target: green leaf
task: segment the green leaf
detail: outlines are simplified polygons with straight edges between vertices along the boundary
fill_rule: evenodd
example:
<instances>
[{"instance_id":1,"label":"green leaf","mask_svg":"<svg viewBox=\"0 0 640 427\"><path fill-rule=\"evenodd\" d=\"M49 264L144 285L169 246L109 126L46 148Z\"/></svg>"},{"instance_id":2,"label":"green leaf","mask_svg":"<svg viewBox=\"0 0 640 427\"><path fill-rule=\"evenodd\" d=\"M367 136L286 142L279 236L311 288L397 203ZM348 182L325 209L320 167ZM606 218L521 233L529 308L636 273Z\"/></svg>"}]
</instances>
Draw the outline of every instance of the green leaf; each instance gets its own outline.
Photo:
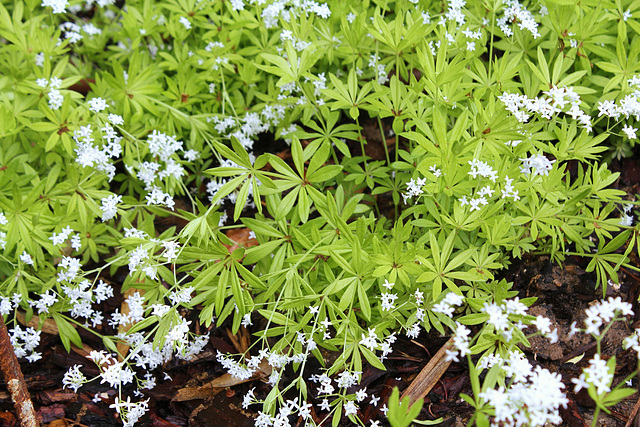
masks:
<instances>
[{"instance_id":1,"label":"green leaf","mask_svg":"<svg viewBox=\"0 0 640 427\"><path fill-rule=\"evenodd\" d=\"M59 332L59 336L61 340L66 351L70 352L72 343L77 347L82 348L82 342L79 334L75 328L60 314L54 311L51 312L51 313Z\"/></svg>"}]
</instances>

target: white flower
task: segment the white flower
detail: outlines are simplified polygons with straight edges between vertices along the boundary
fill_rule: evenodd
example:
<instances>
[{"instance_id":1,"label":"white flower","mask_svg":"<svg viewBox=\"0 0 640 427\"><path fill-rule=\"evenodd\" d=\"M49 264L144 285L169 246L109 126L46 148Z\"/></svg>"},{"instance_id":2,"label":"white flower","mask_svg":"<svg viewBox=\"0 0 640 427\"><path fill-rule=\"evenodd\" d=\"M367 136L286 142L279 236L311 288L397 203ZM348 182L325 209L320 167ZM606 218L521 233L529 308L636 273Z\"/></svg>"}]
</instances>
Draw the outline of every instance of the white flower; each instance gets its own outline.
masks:
<instances>
[{"instance_id":1,"label":"white flower","mask_svg":"<svg viewBox=\"0 0 640 427\"><path fill-rule=\"evenodd\" d=\"M90 110L96 113L98 113L106 109L107 108L107 104L105 100L101 98L97 97L98 98L93 98L88 102L90 107Z\"/></svg>"},{"instance_id":2,"label":"white flower","mask_svg":"<svg viewBox=\"0 0 640 427\"><path fill-rule=\"evenodd\" d=\"M185 17L180 17L179 21L187 30L191 29L192 26L190 21Z\"/></svg>"},{"instance_id":3,"label":"white flower","mask_svg":"<svg viewBox=\"0 0 640 427\"><path fill-rule=\"evenodd\" d=\"M102 207L101 205L102 216L101 221L105 222L115 217L117 213L117 204L122 203L122 196L113 194L101 199Z\"/></svg>"},{"instance_id":4,"label":"white flower","mask_svg":"<svg viewBox=\"0 0 640 427\"><path fill-rule=\"evenodd\" d=\"M75 365L67 371L64 375L62 381L64 388L70 388L76 393L81 386L87 381L84 375L80 371L81 365Z\"/></svg>"},{"instance_id":5,"label":"white flower","mask_svg":"<svg viewBox=\"0 0 640 427\"><path fill-rule=\"evenodd\" d=\"M344 404L345 416L353 415L357 415L358 408L354 401L348 401Z\"/></svg>"},{"instance_id":6,"label":"white flower","mask_svg":"<svg viewBox=\"0 0 640 427\"><path fill-rule=\"evenodd\" d=\"M420 330L420 325L419 323L415 323L410 327L412 328L408 329L406 333L407 337L412 338L410 339L415 339L419 336Z\"/></svg>"},{"instance_id":7,"label":"white flower","mask_svg":"<svg viewBox=\"0 0 640 427\"><path fill-rule=\"evenodd\" d=\"M49 108L52 110L57 110L61 107L64 100L64 98L61 94L59 90L60 89L51 88L48 94L49 100Z\"/></svg>"},{"instance_id":8,"label":"white flower","mask_svg":"<svg viewBox=\"0 0 640 427\"><path fill-rule=\"evenodd\" d=\"M388 311L395 308L394 301L398 298L397 294L383 293L381 294L382 310L384 311Z\"/></svg>"},{"instance_id":9,"label":"white flower","mask_svg":"<svg viewBox=\"0 0 640 427\"><path fill-rule=\"evenodd\" d=\"M551 332L550 325L551 327L551 323L549 319L543 316L539 315L533 322L532 320L532 324L536 326L539 331L543 334L546 334Z\"/></svg>"},{"instance_id":10,"label":"white flower","mask_svg":"<svg viewBox=\"0 0 640 427\"><path fill-rule=\"evenodd\" d=\"M625 226L629 227L632 226L634 217L625 213L620 217L620 220L619 225Z\"/></svg>"},{"instance_id":11,"label":"white flower","mask_svg":"<svg viewBox=\"0 0 640 427\"><path fill-rule=\"evenodd\" d=\"M54 14L62 13L66 12L65 8L69 5L67 0L43 0L41 6L46 7L51 7Z\"/></svg>"},{"instance_id":12,"label":"white flower","mask_svg":"<svg viewBox=\"0 0 640 427\"><path fill-rule=\"evenodd\" d=\"M39 67L43 67L44 65L45 57L43 52L39 52L35 57L35 65Z\"/></svg>"},{"instance_id":13,"label":"white flower","mask_svg":"<svg viewBox=\"0 0 640 427\"><path fill-rule=\"evenodd\" d=\"M552 165L557 161L555 160L550 161L543 155L539 154L535 154L528 158L522 158L520 159L523 163L520 168L521 172L527 175L533 174L534 175L548 175L548 172L552 169Z\"/></svg>"},{"instance_id":14,"label":"white flower","mask_svg":"<svg viewBox=\"0 0 640 427\"><path fill-rule=\"evenodd\" d=\"M600 395L611 391L610 386L614 376L610 373L605 360L600 359L600 354L596 353L593 358L589 362L589 367L584 369L583 371L586 376L586 381L596 387L596 393Z\"/></svg>"},{"instance_id":15,"label":"white flower","mask_svg":"<svg viewBox=\"0 0 640 427\"><path fill-rule=\"evenodd\" d=\"M627 136L627 138L632 139L636 139L636 131L639 129L635 128L634 128L625 124L622 129L622 130Z\"/></svg>"},{"instance_id":16,"label":"white flower","mask_svg":"<svg viewBox=\"0 0 640 427\"><path fill-rule=\"evenodd\" d=\"M368 331L368 335L362 334L362 338L359 344L364 346L365 347L369 348L369 350L374 351L379 345L377 340L377 336L375 332L375 328L369 328Z\"/></svg>"},{"instance_id":17,"label":"white flower","mask_svg":"<svg viewBox=\"0 0 640 427\"><path fill-rule=\"evenodd\" d=\"M109 114L108 116L108 120L114 125L123 125L124 123L122 116L115 114Z\"/></svg>"},{"instance_id":18,"label":"white flower","mask_svg":"<svg viewBox=\"0 0 640 427\"><path fill-rule=\"evenodd\" d=\"M433 165L429 167L429 171L432 172L435 177L440 177L441 175L441 170L436 167L436 165Z\"/></svg>"},{"instance_id":19,"label":"white flower","mask_svg":"<svg viewBox=\"0 0 640 427\"><path fill-rule=\"evenodd\" d=\"M34 263L32 257L25 251L22 252L24 253L20 255L20 260L24 263L28 265L33 265Z\"/></svg>"}]
</instances>

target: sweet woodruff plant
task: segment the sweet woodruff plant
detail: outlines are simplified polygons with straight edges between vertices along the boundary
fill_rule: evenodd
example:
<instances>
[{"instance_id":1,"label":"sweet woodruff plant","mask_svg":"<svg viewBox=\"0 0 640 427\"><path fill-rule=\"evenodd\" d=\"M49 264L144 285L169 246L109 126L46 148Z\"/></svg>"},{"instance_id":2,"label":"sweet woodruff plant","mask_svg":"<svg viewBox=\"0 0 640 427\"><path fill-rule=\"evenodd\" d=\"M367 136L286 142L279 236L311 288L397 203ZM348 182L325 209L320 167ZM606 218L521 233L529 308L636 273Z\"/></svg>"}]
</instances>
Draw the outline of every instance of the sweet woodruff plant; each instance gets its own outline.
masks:
<instances>
[{"instance_id":1,"label":"sweet woodruff plant","mask_svg":"<svg viewBox=\"0 0 640 427\"><path fill-rule=\"evenodd\" d=\"M417 414L395 396L387 403L360 384L365 363L383 371L399 335L415 338L432 330L454 337L446 359L468 364L473 395L461 397L474 408L472 422L481 425L542 425L560 421L559 408L567 403L566 384L588 389L599 413L634 392L614 385L615 358L601 359L600 342L611 324L632 314L630 303L611 299L591 308L585 325L574 325L574 332L593 335L599 350L578 378L562 378L528 360L523 352L532 334L559 339L548 318L527 314L535 298L519 299L511 284L495 275L526 254L544 254L560 265L568 256L585 258L602 292L617 282L620 266L637 271L628 256L640 247L634 197L614 187L619 175L608 170L608 162L632 155L640 114L640 1L427 1L149 0L27 1L0 3L0 310L10 330L16 355L33 363L41 357L40 330L45 321L54 322L64 347L81 346L80 328L102 339L85 363L98 365L100 376L90 379L78 364L64 375L64 387L76 391L93 379L119 392L111 407L126 425L134 425L149 409L145 391L170 378L157 369L173 358L191 360L209 345L209 331L219 327L251 331L251 346L242 354L217 354L217 361L236 379L268 371L269 392L251 389L242 405L257 412L256 426L321 425L408 425ZM364 419L359 409L367 404L381 408L375 419ZM640 355L637 330L623 345Z\"/></svg>"}]
</instances>

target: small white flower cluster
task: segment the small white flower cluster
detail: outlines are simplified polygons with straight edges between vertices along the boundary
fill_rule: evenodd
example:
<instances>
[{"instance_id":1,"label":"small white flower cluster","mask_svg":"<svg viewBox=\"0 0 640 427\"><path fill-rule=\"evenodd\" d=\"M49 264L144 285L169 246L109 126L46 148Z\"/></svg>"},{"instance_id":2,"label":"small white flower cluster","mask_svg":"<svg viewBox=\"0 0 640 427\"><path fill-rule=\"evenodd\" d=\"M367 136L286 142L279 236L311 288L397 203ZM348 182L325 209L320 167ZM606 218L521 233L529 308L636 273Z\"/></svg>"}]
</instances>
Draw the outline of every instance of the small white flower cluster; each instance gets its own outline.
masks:
<instances>
[{"instance_id":1,"label":"small white flower cluster","mask_svg":"<svg viewBox=\"0 0 640 427\"><path fill-rule=\"evenodd\" d=\"M316 344L311 339L307 340L303 333L298 336L298 341L307 346L305 353L299 353L292 356L280 353L272 352L267 349L260 350L257 356L251 356L245 364L235 361L233 358L218 351L217 356L218 361L229 374L238 379L249 379L256 371L263 359L274 369L268 383L275 385L278 381L280 376L279 372L290 363L301 363L306 360L309 352L316 348Z\"/></svg>"},{"instance_id":2,"label":"small white flower cluster","mask_svg":"<svg viewBox=\"0 0 640 427\"><path fill-rule=\"evenodd\" d=\"M106 109L108 106L106 102L103 98L98 97L94 97L96 98L93 98L88 101L89 107L89 109L95 113L98 113ZM108 129L111 130L113 129Z\"/></svg>"},{"instance_id":3,"label":"small white flower cluster","mask_svg":"<svg viewBox=\"0 0 640 427\"><path fill-rule=\"evenodd\" d=\"M74 131L73 138L76 143L75 153L77 157L75 161L85 167L94 167L98 170L107 174L110 182L115 176L115 167L110 159L112 158L116 159L121 155L122 151L121 143L122 137L118 136L114 129L109 123L106 123L102 129L101 127L102 137L107 142L99 149L94 143L94 131L89 123L87 126L81 126L79 130ZM96 111L104 106L101 101L93 101L101 98L95 98L90 101L89 108ZM109 120L118 122L122 122L121 117L114 114L109 114Z\"/></svg>"},{"instance_id":4,"label":"small white flower cluster","mask_svg":"<svg viewBox=\"0 0 640 427\"><path fill-rule=\"evenodd\" d=\"M0 247L4 250L6 246L7 241L6 240L6 236L7 236L6 232L2 231L0 231ZM0 211L0 226L3 226L8 224L9 222L4 212Z\"/></svg>"},{"instance_id":5,"label":"small white flower cluster","mask_svg":"<svg viewBox=\"0 0 640 427\"><path fill-rule=\"evenodd\" d=\"M514 325L508 316L523 316L527 314L528 308L526 305L519 301L519 297L506 301L499 305L495 303L485 303L481 311L489 315L487 323L493 325L497 334L504 338L507 342L512 340L515 328L522 330L528 327L519 319ZM544 321L542 316L541 316L532 324L539 324L538 328L543 335L553 340L557 340L557 331L542 326Z\"/></svg>"},{"instance_id":6,"label":"small white flower cluster","mask_svg":"<svg viewBox=\"0 0 640 427\"><path fill-rule=\"evenodd\" d=\"M469 346L469 336L471 332L467 327L463 325L456 321L456 332L454 336L453 343L453 349L445 349L446 357L446 361L453 361L457 362L460 360L459 357L463 357L471 353Z\"/></svg>"},{"instance_id":7,"label":"small white flower cluster","mask_svg":"<svg viewBox=\"0 0 640 427\"><path fill-rule=\"evenodd\" d=\"M375 70L377 83L381 85L386 84L389 80L389 78L385 68L385 64L380 63L377 54L372 54L369 61L369 66Z\"/></svg>"},{"instance_id":8,"label":"small white flower cluster","mask_svg":"<svg viewBox=\"0 0 640 427\"><path fill-rule=\"evenodd\" d=\"M116 397L114 403L108 407L114 408L120 416L123 423L123 427L133 427L148 410L148 405L149 399L137 402L131 402L129 396L125 402Z\"/></svg>"},{"instance_id":9,"label":"small white flower cluster","mask_svg":"<svg viewBox=\"0 0 640 427\"><path fill-rule=\"evenodd\" d=\"M606 361L601 358L599 353L596 353L593 358L589 362L589 366L585 368L578 378L572 378L571 381L576 385L574 390L577 394L583 388L588 389L592 384L595 388L596 394L601 395L611 391L610 387L614 377L613 373L610 372Z\"/></svg>"},{"instance_id":10,"label":"small white flower cluster","mask_svg":"<svg viewBox=\"0 0 640 427\"><path fill-rule=\"evenodd\" d=\"M448 10L445 16L447 20L455 21L459 27L460 26L464 25L466 21L466 18L462 10L462 9L466 4L466 0L452 0L448 2Z\"/></svg>"},{"instance_id":11,"label":"small white flower cluster","mask_svg":"<svg viewBox=\"0 0 640 427\"><path fill-rule=\"evenodd\" d=\"M76 393L83 384L87 382L86 378L82 372L80 372L80 368L82 368L82 365L76 364L68 370L64 375L62 380L63 388L69 388Z\"/></svg>"},{"instance_id":12,"label":"small white flower cluster","mask_svg":"<svg viewBox=\"0 0 640 427\"><path fill-rule=\"evenodd\" d=\"M29 305L38 309L38 313L49 313L49 308L58 302L58 298L54 291L49 289L44 293L39 294L39 300L28 300Z\"/></svg>"},{"instance_id":13,"label":"small white flower cluster","mask_svg":"<svg viewBox=\"0 0 640 427\"><path fill-rule=\"evenodd\" d=\"M635 332L630 336L623 340L623 347L625 350L632 349L635 351L640 362L640 328L636 328Z\"/></svg>"},{"instance_id":14,"label":"small white flower cluster","mask_svg":"<svg viewBox=\"0 0 640 427\"><path fill-rule=\"evenodd\" d=\"M511 23L518 23L518 27L522 30L527 30L532 34L535 39L541 36L538 30L538 24L531 13L522 5L516 0L502 0L507 6L504 11L504 16L497 20L497 24L506 36L509 37L513 35L513 31L508 24Z\"/></svg>"},{"instance_id":15,"label":"small white flower cluster","mask_svg":"<svg viewBox=\"0 0 640 427\"><path fill-rule=\"evenodd\" d=\"M313 0L306 0L303 2L291 2L288 0L275 0L264 8L261 15L264 24L267 29L278 27L278 21L281 19L286 22L290 21L292 16L296 17L302 14L314 13L319 17L326 19L331 15L331 11L326 3L321 4Z\"/></svg>"},{"instance_id":16,"label":"small white flower cluster","mask_svg":"<svg viewBox=\"0 0 640 427\"><path fill-rule=\"evenodd\" d=\"M43 0L42 4L40 5L43 7L51 7L54 14L62 13L66 13L66 8L69 4L67 0Z\"/></svg>"},{"instance_id":17,"label":"small white flower cluster","mask_svg":"<svg viewBox=\"0 0 640 427\"><path fill-rule=\"evenodd\" d=\"M532 174L534 176L539 175L543 176L547 176L550 170L552 170L553 164L557 160L551 160L547 159L544 155L540 154L535 154L527 158L521 158L522 164L520 171L524 174L528 176Z\"/></svg>"},{"instance_id":18,"label":"small white flower cluster","mask_svg":"<svg viewBox=\"0 0 640 427\"><path fill-rule=\"evenodd\" d=\"M559 412L560 407L566 407L568 400L563 392L564 386L561 375L557 373L553 373L539 366L534 369L527 360L518 351L513 351L505 362L503 368L508 376L513 376L513 381L507 389L501 386L497 389L491 389L480 393L479 397L487 400L495 409L495 415L492 421L491 426L520 426L524 425L541 426L548 423L557 424L562 422Z\"/></svg>"},{"instance_id":19,"label":"small white flower cluster","mask_svg":"<svg viewBox=\"0 0 640 427\"><path fill-rule=\"evenodd\" d=\"M640 75L635 75L630 79L628 81L629 85L635 88L634 92L627 95L616 104L613 100L606 100L598 103L599 117L603 115L612 118L617 119L623 116L627 119L634 115L636 121L640 121ZM627 130L629 138L631 139L635 138L635 130L633 133Z\"/></svg>"},{"instance_id":20,"label":"small white flower cluster","mask_svg":"<svg viewBox=\"0 0 640 427\"><path fill-rule=\"evenodd\" d=\"M407 192L402 194L403 200L406 205L408 199L413 197L417 197L421 195L423 191L422 187L426 184L426 178L417 178L415 181L413 178L408 182L406 183L407 187Z\"/></svg>"},{"instance_id":21,"label":"small white flower cluster","mask_svg":"<svg viewBox=\"0 0 640 427\"><path fill-rule=\"evenodd\" d=\"M112 194L107 197L101 199L101 205L100 210L102 211L102 215L101 219L103 223L115 217L117 213L117 205L122 202L122 197L123 196L119 195Z\"/></svg>"},{"instance_id":22,"label":"small white flower cluster","mask_svg":"<svg viewBox=\"0 0 640 427\"><path fill-rule=\"evenodd\" d=\"M362 338L359 343L361 345L367 348L373 352L378 349L382 351L381 357L379 357L381 361L384 361L387 357L393 350L392 350L391 346L397 339L394 333L386 337L384 341L379 341L378 337L375 331L375 327L373 328L368 328L368 334L361 333Z\"/></svg>"},{"instance_id":23,"label":"small white flower cluster","mask_svg":"<svg viewBox=\"0 0 640 427\"><path fill-rule=\"evenodd\" d=\"M625 316L629 315L633 315L632 306L628 303L622 301L620 297L611 297L606 301L599 301L585 310L586 317L585 324L586 327L583 331L576 327L576 321L571 326L571 336L576 332L581 331L594 336L600 336L600 328L615 319L619 315Z\"/></svg>"},{"instance_id":24,"label":"small white flower cluster","mask_svg":"<svg viewBox=\"0 0 640 427\"><path fill-rule=\"evenodd\" d=\"M180 16L179 21L184 27L184 28L188 30L192 28L192 25L190 21L185 17L181 17Z\"/></svg>"},{"instance_id":25,"label":"small white flower cluster","mask_svg":"<svg viewBox=\"0 0 640 427\"><path fill-rule=\"evenodd\" d=\"M462 206L470 205L470 212L477 210L481 210L481 206L485 206L489 204L487 197L491 198L496 191L489 185L482 187L476 192L475 196L468 200L466 195L458 199ZM494 184L498 177L497 171L496 171L487 163L474 158L473 160L468 162L471 166L471 170L467 173L475 179L478 176L489 178ZM506 175L504 187L501 191L502 193L502 199L509 197L513 198L515 200L519 200L518 192L513 185L513 179L511 179Z\"/></svg>"},{"instance_id":26,"label":"small white flower cluster","mask_svg":"<svg viewBox=\"0 0 640 427\"><path fill-rule=\"evenodd\" d=\"M68 299L68 303L72 306L70 313L72 318L84 318L88 321L90 320L93 327L95 327L102 324L103 316L101 312L92 308L93 303L99 304L113 296L113 288L102 280L92 289L90 280L84 280L75 287L63 285L62 288Z\"/></svg>"},{"instance_id":27,"label":"small white flower cluster","mask_svg":"<svg viewBox=\"0 0 640 427\"><path fill-rule=\"evenodd\" d=\"M133 382L136 374L123 362L119 362L112 356L103 351L97 351L93 350L87 357L93 361L98 367L100 371L101 384L106 382L112 387L119 387Z\"/></svg>"},{"instance_id":28,"label":"small white flower cluster","mask_svg":"<svg viewBox=\"0 0 640 427\"><path fill-rule=\"evenodd\" d=\"M191 322L181 317L173 321L169 330L166 335L164 344L161 348L155 347L147 339L143 333L122 334L117 336L133 348L130 357L137 367L149 371L157 368L168 362L174 357L183 360L191 360L198 354L199 354L209 341L209 333L195 337L191 340L192 335L189 330L189 326ZM151 308L151 316L161 316L168 312L173 307L159 304L154 304ZM152 388L151 384L147 382L143 388ZM151 378L149 372L147 372L147 377Z\"/></svg>"},{"instance_id":29,"label":"small white flower cluster","mask_svg":"<svg viewBox=\"0 0 640 427\"><path fill-rule=\"evenodd\" d=\"M551 321L547 318L543 316L539 315L536 319L531 322L538 330L544 336L548 338L552 344L558 342L558 336L557 329L551 330Z\"/></svg>"},{"instance_id":30,"label":"small white flower cluster","mask_svg":"<svg viewBox=\"0 0 640 427\"><path fill-rule=\"evenodd\" d=\"M69 40L69 44L73 44L77 43L83 39L81 32L83 32L90 36L102 34L102 30L96 27L91 23L85 23L82 27L72 22L64 22L58 27L64 34L63 39L59 39L60 41L65 40Z\"/></svg>"},{"instance_id":31,"label":"small white flower cluster","mask_svg":"<svg viewBox=\"0 0 640 427\"><path fill-rule=\"evenodd\" d=\"M11 313L11 311L18 307L22 299L22 295L18 294L19 293L14 293L11 299L7 297L0 296L0 315L7 315Z\"/></svg>"},{"instance_id":32,"label":"small white flower cluster","mask_svg":"<svg viewBox=\"0 0 640 427\"><path fill-rule=\"evenodd\" d=\"M573 88L567 88L565 87L559 88L555 86L548 91L542 92L548 97L538 97L530 99L526 95L512 94L509 92L505 92L497 98L504 103L507 110L512 113L519 122L524 123L530 118L530 113L536 113L549 121L555 114L562 113L567 105L572 105L565 114L570 116L574 119L579 121L583 128L590 132L592 131L591 117L582 111L579 107L581 103L579 95L574 92Z\"/></svg>"},{"instance_id":33,"label":"small white flower cluster","mask_svg":"<svg viewBox=\"0 0 640 427\"><path fill-rule=\"evenodd\" d=\"M145 161L132 165L126 165L127 170L145 184L145 190L149 192L145 197L147 201L147 205L165 205L173 210L175 204L173 198L170 194L163 192L160 185L155 182L158 180L163 181L169 179L173 179L180 182L185 173L183 166L174 158L178 151L183 151L185 159L192 159L200 154L194 150L183 150L183 141L178 141L175 136L170 136L154 129L147 137L147 141L150 154L154 157L154 161ZM155 160L159 160L162 164Z\"/></svg>"},{"instance_id":34,"label":"small white flower cluster","mask_svg":"<svg viewBox=\"0 0 640 427\"><path fill-rule=\"evenodd\" d=\"M173 260L177 259L178 255L178 251L180 247L179 243L174 241L167 241L162 243L165 250L161 255L161 256L166 258L168 262L172 262ZM188 292L189 294L194 291L192 287L184 288L184 292ZM183 297L180 302L188 302Z\"/></svg>"},{"instance_id":35,"label":"small white flower cluster","mask_svg":"<svg viewBox=\"0 0 640 427\"><path fill-rule=\"evenodd\" d=\"M29 265L34 265L34 262L30 254L27 253L26 250L19 256L19 258L24 264Z\"/></svg>"},{"instance_id":36,"label":"small white flower cluster","mask_svg":"<svg viewBox=\"0 0 640 427\"><path fill-rule=\"evenodd\" d=\"M13 329L9 330L11 343L13 346L16 357L20 358L24 357L31 363L41 359L41 354L35 351L40 342L40 337L41 331L36 331L33 327L28 327L23 331L18 324Z\"/></svg>"},{"instance_id":37,"label":"small white flower cluster","mask_svg":"<svg viewBox=\"0 0 640 427\"><path fill-rule=\"evenodd\" d=\"M79 273L82 266L79 259L71 257L63 256L62 260L57 266L62 268L67 270L66 271L62 270L58 272L57 282L62 282L64 281L71 282L76 278Z\"/></svg>"},{"instance_id":38,"label":"small white flower cluster","mask_svg":"<svg viewBox=\"0 0 640 427\"><path fill-rule=\"evenodd\" d=\"M290 41L292 45L296 51L301 52L309 48L313 43L296 38L290 30L282 30L280 35L280 39L283 44L287 41ZM278 46L277 50L282 56L286 58L286 54L283 48L279 47ZM307 83L310 79L306 76L305 80Z\"/></svg>"},{"instance_id":39,"label":"small white flower cluster","mask_svg":"<svg viewBox=\"0 0 640 427\"><path fill-rule=\"evenodd\" d=\"M133 381L134 376L133 372L128 368L123 368L122 364L117 362L110 356L103 352L93 351L88 357L96 363L100 369L102 379L101 383L107 382L113 385L127 384ZM145 413L148 409L149 399L136 403L132 403L129 396L126 401L120 400L117 396L114 403L108 407L114 408L119 415L125 427L132 427ZM64 375L62 382L65 388L69 388L77 393L79 388L87 382L87 378L80 371L81 365L73 365Z\"/></svg>"},{"instance_id":40,"label":"small white flower cluster","mask_svg":"<svg viewBox=\"0 0 640 427\"><path fill-rule=\"evenodd\" d=\"M485 162L481 161L477 159L473 159L467 163L471 166L471 170L467 173L474 179L479 175L483 177L488 178L494 183L495 183L498 176L496 170L495 170Z\"/></svg>"},{"instance_id":41,"label":"small white flower cluster","mask_svg":"<svg viewBox=\"0 0 640 427\"><path fill-rule=\"evenodd\" d=\"M56 110L60 109L64 100L64 96L61 94L60 89L62 84L62 80L57 77L53 76L49 81L45 78L40 78L36 80L36 84L41 87L45 88L49 85L49 89L48 96L49 100L48 105L51 110Z\"/></svg>"},{"instance_id":42,"label":"small white flower cluster","mask_svg":"<svg viewBox=\"0 0 640 427\"><path fill-rule=\"evenodd\" d=\"M622 130L626 135L628 139L637 139L636 131L637 133L638 129L636 128L634 128L626 124L624 126L623 124Z\"/></svg>"},{"instance_id":43,"label":"small white flower cluster","mask_svg":"<svg viewBox=\"0 0 640 427\"><path fill-rule=\"evenodd\" d=\"M156 279L157 265L152 264L147 249L144 248L143 245L140 245L129 254L129 260L128 267L129 265L130 274L134 273L140 270L152 279Z\"/></svg>"},{"instance_id":44,"label":"small white flower cluster","mask_svg":"<svg viewBox=\"0 0 640 427\"><path fill-rule=\"evenodd\" d=\"M290 427L289 416L296 414L304 420L308 420L306 425L314 425L312 419L311 411L312 405L308 403L302 403L298 404L298 397L293 400L285 400L281 405L275 417L273 417L268 414L259 411L254 425L257 427ZM243 407L248 408L249 404L257 403L252 388L243 399Z\"/></svg>"},{"instance_id":45,"label":"small white flower cluster","mask_svg":"<svg viewBox=\"0 0 640 427\"><path fill-rule=\"evenodd\" d=\"M461 306L464 302L464 297L458 295L453 292L449 292L441 301L433 306L432 311L443 314L451 318L455 309L453 306Z\"/></svg>"},{"instance_id":46,"label":"small white flower cluster","mask_svg":"<svg viewBox=\"0 0 640 427\"><path fill-rule=\"evenodd\" d=\"M250 359L247 365L245 366L231 358L218 351L217 354L217 360L227 372L227 373L236 378L243 380L249 379L257 369L259 362L262 358L257 359L254 363L253 358L257 356L254 356Z\"/></svg>"},{"instance_id":47,"label":"small white flower cluster","mask_svg":"<svg viewBox=\"0 0 640 427\"><path fill-rule=\"evenodd\" d=\"M49 239L51 240L53 245L59 245L65 243L66 241L71 236L70 242L72 248L76 250L80 250L82 245L81 246L80 235L77 233L72 236L71 235L74 231L69 226L65 226L57 235L55 231Z\"/></svg>"},{"instance_id":48,"label":"small white flower cluster","mask_svg":"<svg viewBox=\"0 0 640 427\"><path fill-rule=\"evenodd\" d=\"M383 292L381 295L381 307L382 311L389 311L395 309L395 302L398 298L398 294L394 293L395 294L387 293Z\"/></svg>"},{"instance_id":49,"label":"small white flower cluster","mask_svg":"<svg viewBox=\"0 0 640 427\"><path fill-rule=\"evenodd\" d=\"M634 216L629 214L634 205L630 203L627 203L623 208L623 213L620 219L619 225L625 226L629 227L633 225L633 222Z\"/></svg>"}]
</instances>

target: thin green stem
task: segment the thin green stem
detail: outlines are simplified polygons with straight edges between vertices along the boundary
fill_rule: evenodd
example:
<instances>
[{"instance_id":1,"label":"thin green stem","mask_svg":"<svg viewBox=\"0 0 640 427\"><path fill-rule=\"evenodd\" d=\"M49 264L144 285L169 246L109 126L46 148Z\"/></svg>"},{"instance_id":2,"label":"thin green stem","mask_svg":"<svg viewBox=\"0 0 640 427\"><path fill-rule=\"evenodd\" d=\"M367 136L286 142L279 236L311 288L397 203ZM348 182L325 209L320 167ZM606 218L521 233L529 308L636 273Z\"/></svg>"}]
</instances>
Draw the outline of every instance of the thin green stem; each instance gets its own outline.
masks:
<instances>
[{"instance_id":1,"label":"thin green stem","mask_svg":"<svg viewBox=\"0 0 640 427\"><path fill-rule=\"evenodd\" d=\"M367 167L367 163L364 145L364 140L361 132L361 128L358 117L356 117L356 122L358 129L357 128L358 134L358 138L361 148L363 159L364 168L366 171Z\"/></svg>"}]
</instances>

